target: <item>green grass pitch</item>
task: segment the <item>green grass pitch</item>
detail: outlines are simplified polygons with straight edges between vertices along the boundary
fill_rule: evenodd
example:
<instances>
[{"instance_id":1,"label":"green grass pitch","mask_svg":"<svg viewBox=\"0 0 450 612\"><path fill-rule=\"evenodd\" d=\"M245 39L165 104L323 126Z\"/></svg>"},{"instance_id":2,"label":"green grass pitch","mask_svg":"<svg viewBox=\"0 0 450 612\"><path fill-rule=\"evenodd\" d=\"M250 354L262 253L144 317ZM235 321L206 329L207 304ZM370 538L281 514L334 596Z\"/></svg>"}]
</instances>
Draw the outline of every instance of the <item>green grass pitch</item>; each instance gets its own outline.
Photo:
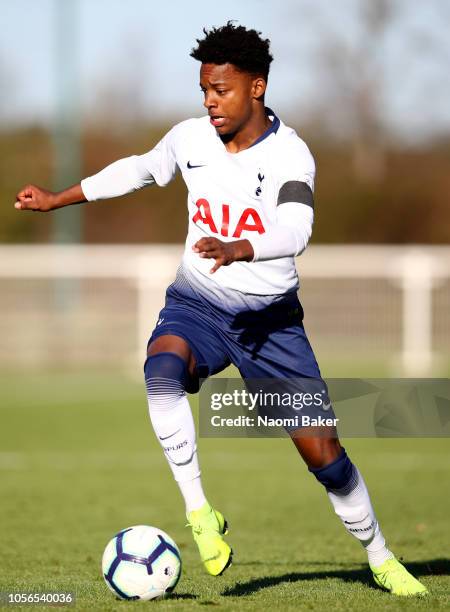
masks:
<instances>
[{"instance_id":1,"label":"green grass pitch","mask_svg":"<svg viewBox=\"0 0 450 612\"><path fill-rule=\"evenodd\" d=\"M229 541L235 550L234 564L223 577L211 578L204 573L184 517L182 502L148 420L144 385L119 376L68 374L30 375L26 373L1 377L0 486L1 554L0 591L76 591L76 609L104 611L154 607L159 610L325 610L383 610L447 609L450 582L448 500L449 440L379 440L356 439L344 441L347 450L366 478L379 519L390 547L430 589L428 600L396 598L375 588L366 566L364 550L344 530L334 514L323 489L307 471L288 439L200 439L199 444L205 487L210 501L224 512L230 523ZM172 597L160 602L120 602L107 590L100 572L101 555L107 542L119 529L142 523L154 525L168 532L179 545L183 560L183 575Z\"/></svg>"}]
</instances>

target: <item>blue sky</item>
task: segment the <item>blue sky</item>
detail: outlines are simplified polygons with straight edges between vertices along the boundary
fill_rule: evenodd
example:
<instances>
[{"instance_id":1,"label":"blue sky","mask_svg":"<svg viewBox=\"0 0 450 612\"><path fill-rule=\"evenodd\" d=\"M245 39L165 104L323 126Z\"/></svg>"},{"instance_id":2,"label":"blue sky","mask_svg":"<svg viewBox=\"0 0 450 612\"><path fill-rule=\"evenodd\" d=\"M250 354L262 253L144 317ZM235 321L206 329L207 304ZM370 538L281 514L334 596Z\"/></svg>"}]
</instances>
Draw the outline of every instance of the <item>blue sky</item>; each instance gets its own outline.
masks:
<instances>
[{"instance_id":1,"label":"blue sky","mask_svg":"<svg viewBox=\"0 0 450 612\"><path fill-rule=\"evenodd\" d=\"M345 57L367 56L366 68L375 78L378 112L389 127L405 137L450 133L450 89L448 71L450 55L445 16L450 17L444 0L426 2L399 0L400 11L382 37L367 45L358 15L368 0L244 0L230 0L221 4L203 0L157 2L152 0L15 0L1 3L0 18L3 24L0 42L0 88L8 93L0 95L0 119L3 123L51 120L55 113L58 87L74 67L78 65L78 76L69 95L83 108L84 116L102 112L109 107L123 116L144 115L148 117L178 119L202 114L201 97L198 85L198 64L188 54L204 26L220 25L230 19L262 31L271 41L275 59L271 73L267 101L282 117L293 118L299 123L322 106L336 113L334 121L349 122L345 99L355 77L351 63L346 64ZM348 73L347 80L321 70L321 57L333 40L339 41L344 53L336 52ZM57 2L74 5L77 17L75 30L65 29L57 36ZM61 79L56 79L58 60Z\"/></svg>"}]
</instances>

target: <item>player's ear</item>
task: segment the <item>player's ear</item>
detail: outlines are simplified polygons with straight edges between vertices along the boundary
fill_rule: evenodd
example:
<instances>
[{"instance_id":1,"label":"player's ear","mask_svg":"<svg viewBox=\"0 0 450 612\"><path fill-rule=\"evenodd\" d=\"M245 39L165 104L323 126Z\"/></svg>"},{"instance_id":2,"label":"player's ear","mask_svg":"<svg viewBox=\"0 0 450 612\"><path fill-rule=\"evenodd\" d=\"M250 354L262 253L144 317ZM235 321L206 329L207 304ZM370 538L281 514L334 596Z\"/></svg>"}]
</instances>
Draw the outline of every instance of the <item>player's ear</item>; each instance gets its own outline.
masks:
<instances>
[{"instance_id":1,"label":"player's ear","mask_svg":"<svg viewBox=\"0 0 450 612\"><path fill-rule=\"evenodd\" d=\"M267 85L266 81L263 77L259 76L253 79L252 88L252 93L254 98L258 99L264 96L266 89Z\"/></svg>"}]
</instances>

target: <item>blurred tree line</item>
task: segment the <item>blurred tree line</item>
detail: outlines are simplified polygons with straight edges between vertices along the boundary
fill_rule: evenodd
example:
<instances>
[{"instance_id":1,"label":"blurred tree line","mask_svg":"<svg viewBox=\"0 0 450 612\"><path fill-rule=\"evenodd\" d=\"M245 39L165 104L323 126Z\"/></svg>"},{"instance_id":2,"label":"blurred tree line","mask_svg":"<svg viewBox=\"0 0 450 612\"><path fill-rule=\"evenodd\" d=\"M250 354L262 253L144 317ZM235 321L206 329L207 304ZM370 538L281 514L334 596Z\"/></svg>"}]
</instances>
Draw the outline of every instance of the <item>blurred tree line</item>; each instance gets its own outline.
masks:
<instances>
[{"instance_id":1,"label":"blurred tree line","mask_svg":"<svg viewBox=\"0 0 450 612\"><path fill-rule=\"evenodd\" d=\"M307 141L316 159L317 168L316 187L316 216L313 240L319 243L448 243L450 220L450 174L448 170L450 142L442 142L414 148L383 145L382 164L379 164L379 148L376 153L376 171L373 171L373 161L366 151L367 164L361 163L361 152L358 148L356 164L354 146L346 142L321 138L315 125L297 131ZM161 242L179 243L185 240L187 225L186 190L180 176L164 190L155 185L119 199L82 205L83 240L88 243L138 243ZM50 214L22 213L14 209L15 193L27 182L52 188L52 147L50 133L42 127L3 131L0 135L0 202L0 241L4 243L45 242L52 240L52 215L64 214L64 209ZM122 132L90 129L84 133L82 140L83 162L83 176L91 175L118 158L142 153L153 147L170 126L140 125Z\"/></svg>"}]
</instances>

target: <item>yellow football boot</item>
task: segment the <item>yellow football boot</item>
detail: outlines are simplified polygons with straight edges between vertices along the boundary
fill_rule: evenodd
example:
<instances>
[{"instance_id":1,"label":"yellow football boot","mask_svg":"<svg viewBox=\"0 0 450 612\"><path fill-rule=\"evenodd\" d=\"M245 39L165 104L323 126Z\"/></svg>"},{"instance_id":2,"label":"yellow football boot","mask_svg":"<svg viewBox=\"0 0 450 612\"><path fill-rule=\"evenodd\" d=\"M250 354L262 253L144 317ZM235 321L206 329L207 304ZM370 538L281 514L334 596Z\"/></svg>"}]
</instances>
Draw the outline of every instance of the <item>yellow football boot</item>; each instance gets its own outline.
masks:
<instances>
[{"instance_id":1,"label":"yellow football boot","mask_svg":"<svg viewBox=\"0 0 450 612\"><path fill-rule=\"evenodd\" d=\"M404 566L396 559L393 558L386 561L378 567L370 566L375 581L377 585L391 592L392 594L400 596L407 596L424 595L428 593L426 587L410 574Z\"/></svg>"},{"instance_id":2,"label":"yellow football boot","mask_svg":"<svg viewBox=\"0 0 450 612\"><path fill-rule=\"evenodd\" d=\"M228 534L228 528L227 523L222 514L212 508L207 502L199 510L193 511L187 514L188 524L192 529L194 539L199 549L201 559L208 573L214 576L220 575L231 565L233 552L229 545L223 539L223 535Z\"/></svg>"}]
</instances>

